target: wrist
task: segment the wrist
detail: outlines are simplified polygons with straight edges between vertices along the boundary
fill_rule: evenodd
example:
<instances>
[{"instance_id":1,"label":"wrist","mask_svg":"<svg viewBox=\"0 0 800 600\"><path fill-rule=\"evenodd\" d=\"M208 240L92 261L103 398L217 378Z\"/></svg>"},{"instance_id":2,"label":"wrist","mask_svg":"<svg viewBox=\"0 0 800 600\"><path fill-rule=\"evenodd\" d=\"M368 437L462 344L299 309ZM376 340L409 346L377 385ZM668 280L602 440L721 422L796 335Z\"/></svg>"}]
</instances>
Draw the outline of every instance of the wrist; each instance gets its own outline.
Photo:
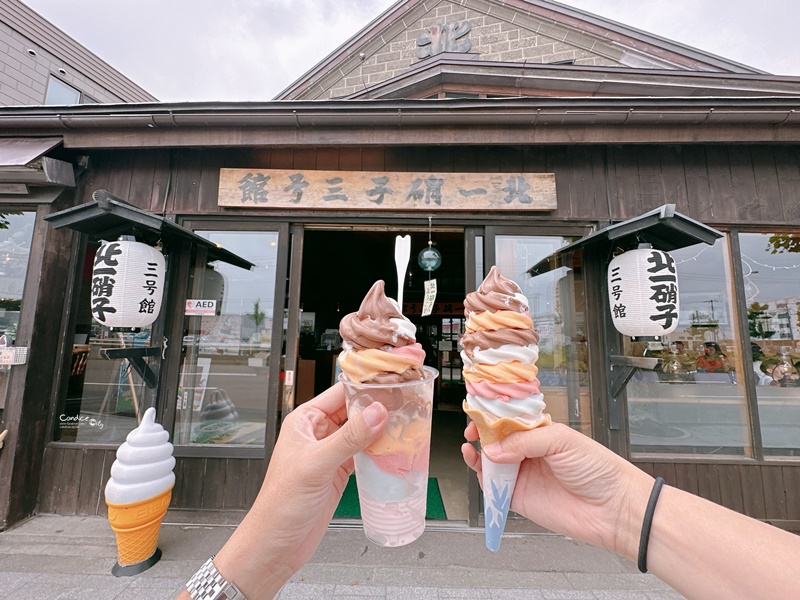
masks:
<instances>
[{"instance_id":1,"label":"wrist","mask_svg":"<svg viewBox=\"0 0 800 600\"><path fill-rule=\"evenodd\" d=\"M267 552L263 552L263 545L248 536L237 535L238 529L214 558L214 563L223 577L237 586L247 598L274 598L285 583L293 575L293 571L276 556L272 556Z\"/></svg>"},{"instance_id":2,"label":"wrist","mask_svg":"<svg viewBox=\"0 0 800 600\"><path fill-rule=\"evenodd\" d=\"M625 490L621 495L615 539L611 549L618 554L634 562L637 562L642 527L648 502L655 479L637 468L632 467L632 475Z\"/></svg>"}]
</instances>

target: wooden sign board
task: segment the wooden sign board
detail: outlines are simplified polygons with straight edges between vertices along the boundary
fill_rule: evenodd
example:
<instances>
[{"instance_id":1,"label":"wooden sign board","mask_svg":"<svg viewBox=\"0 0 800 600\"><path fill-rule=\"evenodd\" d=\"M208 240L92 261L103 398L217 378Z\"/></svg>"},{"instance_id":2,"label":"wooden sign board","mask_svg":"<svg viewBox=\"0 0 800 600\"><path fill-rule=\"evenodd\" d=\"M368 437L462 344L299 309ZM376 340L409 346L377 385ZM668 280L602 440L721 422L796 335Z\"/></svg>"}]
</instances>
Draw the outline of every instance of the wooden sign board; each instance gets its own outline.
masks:
<instances>
[{"instance_id":1,"label":"wooden sign board","mask_svg":"<svg viewBox=\"0 0 800 600\"><path fill-rule=\"evenodd\" d=\"M556 198L555 175L551 173L437 173L252 169L221 169L218 202L220 206L288 209L383 210L459 210L463 211L488 210L555 210L557 206Z\"/></svg>"}]
</instances>

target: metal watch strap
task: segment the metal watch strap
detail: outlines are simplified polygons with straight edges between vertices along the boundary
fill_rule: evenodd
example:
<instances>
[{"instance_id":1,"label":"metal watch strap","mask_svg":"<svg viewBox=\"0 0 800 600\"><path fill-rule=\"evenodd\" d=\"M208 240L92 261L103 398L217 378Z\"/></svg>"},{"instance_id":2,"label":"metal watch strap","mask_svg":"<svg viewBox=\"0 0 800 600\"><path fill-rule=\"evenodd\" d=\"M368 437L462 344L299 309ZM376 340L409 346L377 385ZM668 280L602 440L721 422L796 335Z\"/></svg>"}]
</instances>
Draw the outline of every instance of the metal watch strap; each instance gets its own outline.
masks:
<instances>
[{"instance_id":1,"label":"metal watch strap","mask_svg":"<svg viewBox=\"0 0 800 600\"><path fill-rule=\"evenodd\" d=\"M214 565L212 556L202 566L189 580L186 585L187 589L192 600L247 600L244 596L234 584L225 580Z\"/></svg>"}]
</instances>

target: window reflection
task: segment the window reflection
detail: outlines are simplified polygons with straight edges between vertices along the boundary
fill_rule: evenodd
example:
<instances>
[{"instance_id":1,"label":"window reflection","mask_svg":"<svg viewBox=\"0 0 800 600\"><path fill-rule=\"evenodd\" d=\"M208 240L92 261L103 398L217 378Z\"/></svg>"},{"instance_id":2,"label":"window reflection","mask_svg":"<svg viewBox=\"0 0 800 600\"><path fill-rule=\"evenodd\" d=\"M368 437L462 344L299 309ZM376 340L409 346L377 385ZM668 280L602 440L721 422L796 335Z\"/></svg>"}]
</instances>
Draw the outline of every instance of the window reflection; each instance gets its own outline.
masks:
<instances>
[{"instance_id":1,"label":"window reflection","mask_svg":"<svg viewBox=\"0 0 800 600\"><path fill-rule=\"evenodd\" d=\"M739 235L749 336L753 359L753 369L756 381L756 392L765 455L800 456L800 378L797 373L800 368L800 239L789 234L769 233L745 233Z\"/></svg>"},{"instance_id":2,"label":"window reflection","mask_svg":"<svg viewBox=\"0 0 800 600\"><path fill-rule=\"evenodd\" d=\"M565 423L587 434L591 435L591 421L588 372L588 349L585 331L585 304L581 253L571 253L569 266L562 266L532 278L526 273L529 268L570 242L569 238L557 236L504 236L496 236L496 263L501 273L518 284L527 298L535 329L540 335L539 345L538 374L548 411L554 421Z\"/></svg>"},{"instance_id":3,"label":"window reflection","mask_svg":"<svg viewBox=\"0 0 800 600\"><path fill-rule=\"evenodd\" d=\"M35 212L18 212L16 213L0 213L0 348L15 345L21 306L35 219ZM8 382L8 375L13 366L4 364L0 369L0 414L5 405Z\"/></svg>"},{"instance_id":4,"label":"window reflection","mask_svg":"<svg viewBox=\"0 0 800 600\"><path fill-rule=\"evenodd\" d=\"M626 388L629 414L631 448L633 452L654 453L747 455L751 453L743 378L737 376L743 369L742 358L737 351L739 344L731 292L732 288L727 240L723 237L712 246L701 244L670 252L678 268L680 303L679 328L660 342L633 342L626 336L624 350L626 355L658 358L654 369L637 369Z\"/></svg>"},{"instance_id":5,"label":"window reflection","mask_svg":"<svg viewBox=\"0 0 800 600\"><path fill-rule=\"evenodd\" d=\"M204 316L196 313L185 317L184 354L179 384L175 431L175 444L216 444L258 446L263 447L267 417L268 379L271 356L272 324L278 239L278 232L243 232L197 231L199 235L256 264L250 271L218 261L207 263L202 255L198 257L189 288L189 299L217 301L213 314Z\"/></svg>"},{"instance_id":6,"label":"window reflection","mask_svg":"<svg viewBox=\"0 0 800 600\"><path fill-rule=\"evenodd\" d=\"M85 252L79 287L79 293L76 323L72 338L71 355L67 376L67 390L56 414L54 440L67 442L119 444L124 441L128 433L138 425L138 420L146 408L147 385L129 360L123 357L104 358L103 350L126 350L149 347L151 343L151 325L137 330L112 329L101 325L92 318L91 305L92 271L98 244L89 243ZM144 363L151 363L153 359L145 358Z\"/></svg>"}]
</instances>

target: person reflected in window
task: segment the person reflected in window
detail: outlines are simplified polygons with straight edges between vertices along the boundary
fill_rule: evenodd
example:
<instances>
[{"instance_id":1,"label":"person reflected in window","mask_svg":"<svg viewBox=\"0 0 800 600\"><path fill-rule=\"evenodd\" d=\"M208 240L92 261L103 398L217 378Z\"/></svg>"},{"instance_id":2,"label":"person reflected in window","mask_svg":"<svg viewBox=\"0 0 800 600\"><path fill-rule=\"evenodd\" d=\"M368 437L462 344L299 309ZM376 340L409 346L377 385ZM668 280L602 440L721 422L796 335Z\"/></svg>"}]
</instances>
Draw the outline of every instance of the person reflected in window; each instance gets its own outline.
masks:
<instances>
[{"instance_id":1,"label":"person reflected in window","mask_svg":"<svg viewBox=\"0 0 800 600\"><path fill-rule=\"evenodd\" d=\"M726 373L730 371L730 365L728 361L727 356L720 348L716 342L704 342L703 354L698 357L697 362L697 369L699 372L712 373Z\"/></svg>"},{"instance_id":2,"label":"person reflected in window","mask_svg":"<svg viewBox=\"0 0 800 600\"><path fill-rule=\"evenodd\" d=\"M751 342L751 347L753 359L753 368L755 375L756 385L763 386L772 384L774 380L766 371L766 365L762 364L765 358L765 354L761 348L757 343Z\"/></svg>"}]
</instances>

